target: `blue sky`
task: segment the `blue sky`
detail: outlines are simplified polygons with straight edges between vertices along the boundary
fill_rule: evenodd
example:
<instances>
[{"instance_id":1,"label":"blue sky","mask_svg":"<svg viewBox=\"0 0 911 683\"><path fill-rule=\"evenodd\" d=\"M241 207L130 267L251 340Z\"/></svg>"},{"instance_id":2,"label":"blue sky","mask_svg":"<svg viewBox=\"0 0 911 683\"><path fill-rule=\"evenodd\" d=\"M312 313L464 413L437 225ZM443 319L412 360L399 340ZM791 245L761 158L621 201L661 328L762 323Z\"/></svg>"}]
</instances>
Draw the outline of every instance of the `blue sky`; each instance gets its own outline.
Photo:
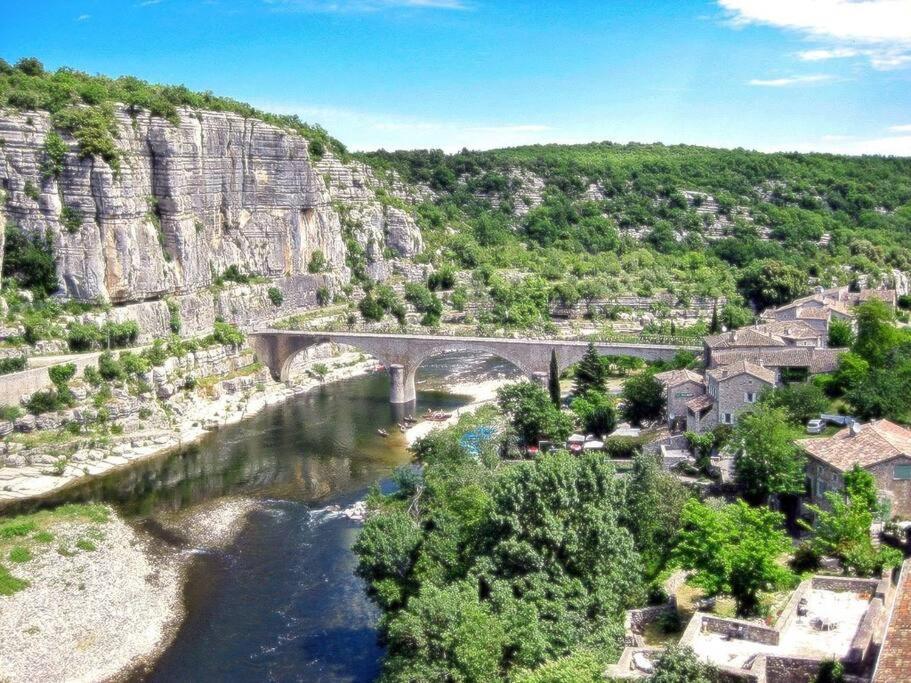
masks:
<instances>
[{"instance_id":1,"label":"blue sky","mask_svg":"<svg viewBox=\"0 0 911 683\"><path fill-rule=\"evenodd\" d=\"M115 76L127 74L231 96L279 113L298 113L305 120L318 122L353 149L440 147L449 150L542 142L629 141L706 144L713 146L911 155L911 0L565 0L558 2L511 0L19 0L5 3L0 31L0 56L9 61L34 55L52 69L62 65Z\"/></svg>"}]
</instances>

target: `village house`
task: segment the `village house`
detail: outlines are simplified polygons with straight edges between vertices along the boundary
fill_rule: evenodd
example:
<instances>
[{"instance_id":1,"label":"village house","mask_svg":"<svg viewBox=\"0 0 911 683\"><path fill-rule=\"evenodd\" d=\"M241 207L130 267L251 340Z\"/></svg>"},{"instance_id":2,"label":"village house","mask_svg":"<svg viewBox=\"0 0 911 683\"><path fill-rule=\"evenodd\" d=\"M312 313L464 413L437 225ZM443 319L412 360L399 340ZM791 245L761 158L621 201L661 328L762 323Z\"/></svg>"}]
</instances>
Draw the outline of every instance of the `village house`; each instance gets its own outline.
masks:
<instances>
[{"instance_id":1,"label":"village house","mask_svg":"<svg viewBox=\"0 0 911 683\"><path fill-rule=\"evenodd\" d=\"M669 428L673 431L677 431L686 427L687 411L686 405L688 401L705 394L706 390L705 382L702 375L687 369L677 369L656 374L655 379L662 383L665 389L666 407L666 415Z\"/></svg>"},{"instance_id":2,"label":"village house","mask_svg":"<svg viewBox=\"0 0 911 683\"><path fill-rule=\"evenodd\" d=\"M840 490L843 486L843 476L856 464L871 473L875 479L883 501L888 505L890 515L911 519L911 431L887 420L878 420L862 425L856 422L828 438L812 438L797 440L797 445L808 455L807 476L810 501L818 504L825 501L824 493L831 490Z\"/></svg>"},{"instance_id":3,"label":"village house","mask_svg":"<svg viewBox=\"0 0 911 683\"><path fill-rule=\"evenodd\" d=\"M774 387L776 383L776 373L767 368L742 360L728 365L707 369L705 375L706 393L690 400L685 404L687 411L686 427L688 431L700 433L710 430L720 424L735 426L739 414L750 410L763 391Z\"/></svg>"},{"instance_id":4,"label":"village house","mask_svg":"<svg viewBox=\"0 0 911 683\"><path fill-rule=\"evenodd\" d=\"M774 371L779 382L802 381L809 375L832 371L836 368L842 349L829 349L827 331L821 330L803 320L769 321L768 322L707 337L704 341L704 354L706 367L713 368L744 361L763 366Z\"/></svg>"}]
</instances>

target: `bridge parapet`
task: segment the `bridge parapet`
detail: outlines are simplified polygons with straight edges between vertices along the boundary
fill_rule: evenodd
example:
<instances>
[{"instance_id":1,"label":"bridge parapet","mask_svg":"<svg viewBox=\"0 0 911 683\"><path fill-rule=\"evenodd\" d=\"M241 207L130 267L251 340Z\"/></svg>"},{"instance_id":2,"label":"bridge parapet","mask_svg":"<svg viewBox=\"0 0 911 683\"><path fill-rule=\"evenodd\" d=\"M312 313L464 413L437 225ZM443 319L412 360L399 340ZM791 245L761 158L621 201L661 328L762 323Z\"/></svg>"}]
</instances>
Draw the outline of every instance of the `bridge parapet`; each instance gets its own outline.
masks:
<instances>
[{"instance_id":1,"label":"bridge parapet","mask_svg":"<svg viewBox=\"0 0 911 683\"><path fill-rule=\"evenodd\" d=\"M409 402L415 399L414 377L419 365L429 357L455 351L473 351L493 354L513 364L529 378L548 372L551 353L555 351L560 372L579 361L587 348L589 340L541 339L523 339L445 335L319 331L262 330L247 335L260 360L269 368L275 380L287 381L291 362L298 353L315 344L330 342L352 346L374 357L389 370L392 381L391 401L395 403ZM679 350L701 351L701 347L675 345L591 340L601 355L628 355L650 360L671 359Z\"/></svg>"}]
</instances>

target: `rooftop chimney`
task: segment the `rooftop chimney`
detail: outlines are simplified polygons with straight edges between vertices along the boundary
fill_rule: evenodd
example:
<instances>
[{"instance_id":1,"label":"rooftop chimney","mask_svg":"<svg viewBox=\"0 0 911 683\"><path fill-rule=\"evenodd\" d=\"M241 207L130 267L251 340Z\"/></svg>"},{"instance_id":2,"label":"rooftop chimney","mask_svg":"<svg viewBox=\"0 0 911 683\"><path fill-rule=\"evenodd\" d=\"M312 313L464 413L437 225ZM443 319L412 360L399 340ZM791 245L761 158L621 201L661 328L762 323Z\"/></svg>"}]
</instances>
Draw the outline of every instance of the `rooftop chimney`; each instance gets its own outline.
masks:
<instances>
[{"instance_id":1,"label":"rooftop chimney","mask_svg":"<svg viewBox=\"0 0 911 683\"><path fill-rule=\"evenodd\" d=\"M849 427L850 431L850 436L854 437L860 433L862 428L860 422L856 421L852 421Z\"/></svg>"}]
</instances>

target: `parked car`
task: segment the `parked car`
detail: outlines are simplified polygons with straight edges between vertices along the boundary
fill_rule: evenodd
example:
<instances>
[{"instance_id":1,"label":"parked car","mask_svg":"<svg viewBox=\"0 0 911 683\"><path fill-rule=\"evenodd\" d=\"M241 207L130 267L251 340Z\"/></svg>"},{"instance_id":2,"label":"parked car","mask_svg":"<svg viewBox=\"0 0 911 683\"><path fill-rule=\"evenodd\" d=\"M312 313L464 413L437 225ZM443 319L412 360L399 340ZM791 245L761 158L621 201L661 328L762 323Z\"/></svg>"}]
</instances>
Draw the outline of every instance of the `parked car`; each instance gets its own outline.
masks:
<instances>
[{"instance_id":1,"label":"parked car","mask_svg":"<svg viewBox=\"0 0 911 683\"><path fill-rule=\"evenodd\" d=\"M812 419L807 423L806 428L806 433L811 434L820 434L824 431L825 423L822 419Z\"/></svg>"}]
</instances>

